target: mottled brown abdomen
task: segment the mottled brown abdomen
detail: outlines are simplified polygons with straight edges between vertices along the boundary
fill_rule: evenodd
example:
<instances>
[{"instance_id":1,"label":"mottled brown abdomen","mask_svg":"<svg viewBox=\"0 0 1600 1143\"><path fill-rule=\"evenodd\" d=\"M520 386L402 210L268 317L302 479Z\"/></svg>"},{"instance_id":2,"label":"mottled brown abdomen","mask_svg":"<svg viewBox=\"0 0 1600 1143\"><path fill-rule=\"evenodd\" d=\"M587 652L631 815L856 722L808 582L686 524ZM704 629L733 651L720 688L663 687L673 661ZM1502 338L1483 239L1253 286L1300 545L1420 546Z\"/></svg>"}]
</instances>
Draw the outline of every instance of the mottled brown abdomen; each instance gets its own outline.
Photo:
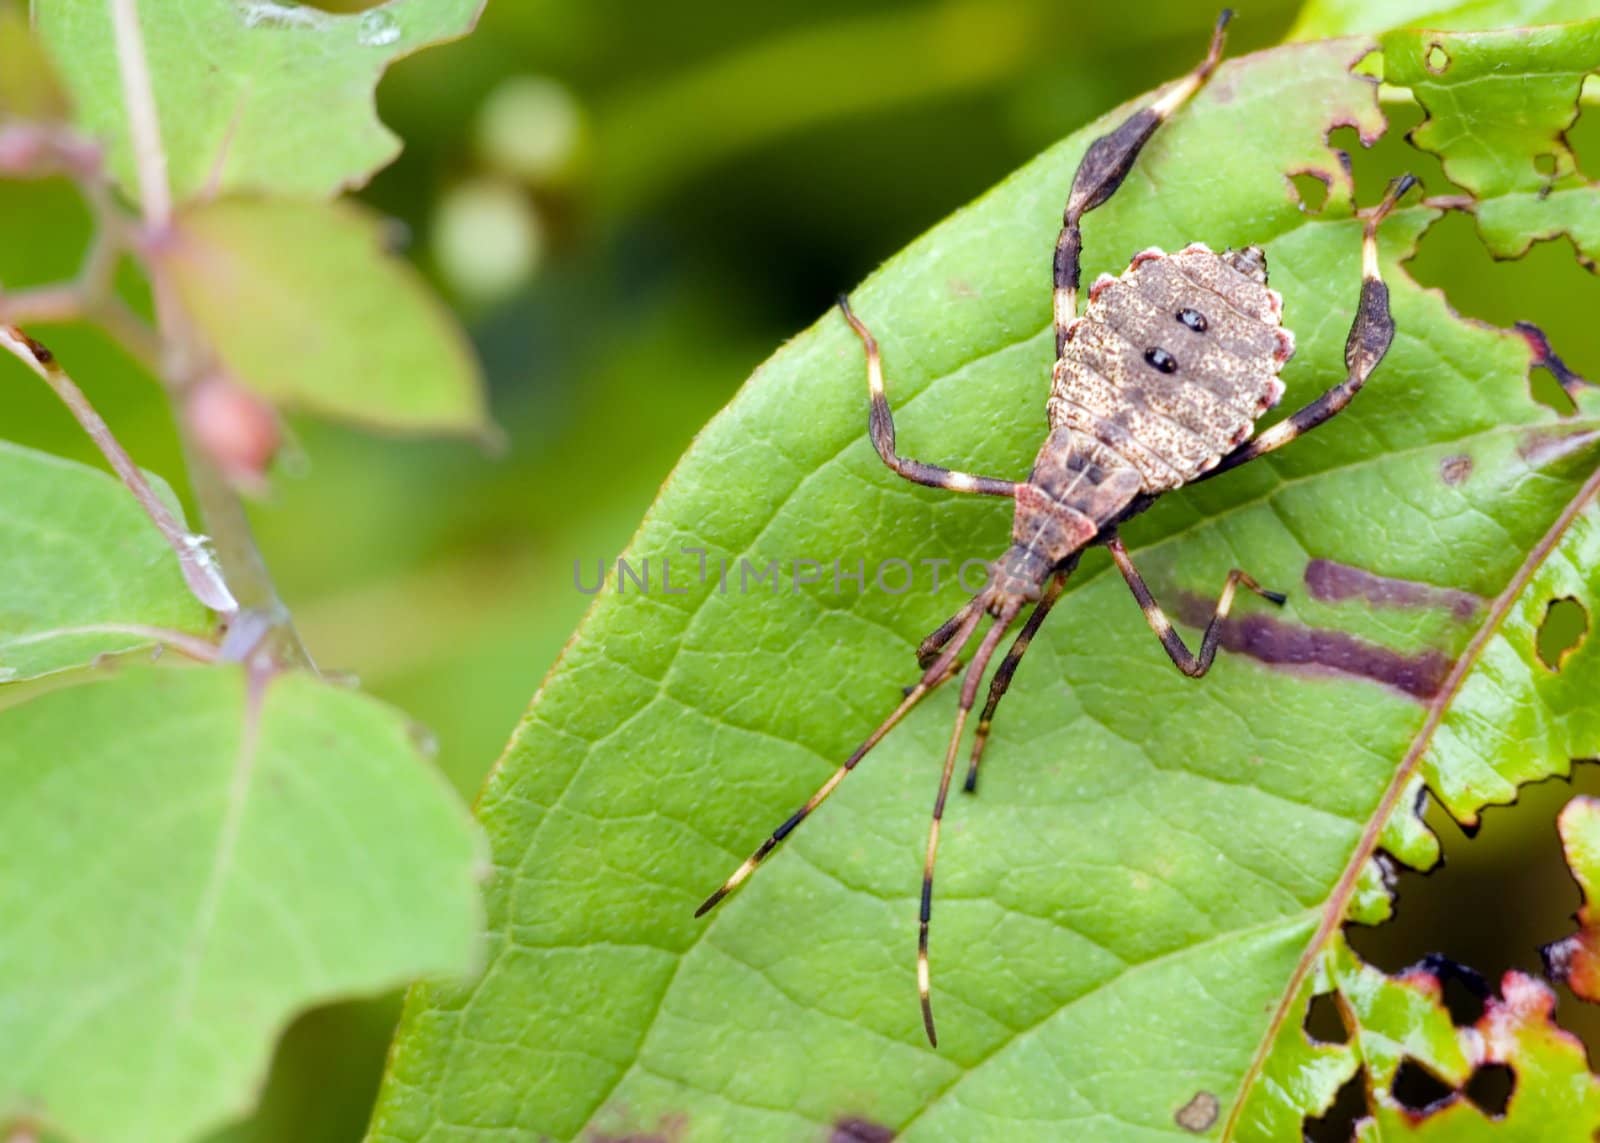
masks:
<instances>
[{"instance_id":1,"label":"mottled brown abdomen","mask_svg":"<svg viewBox=\"0 0 1600 1143\"><path fill-rule=\"evenodd\" d=\"M1265 256L1253 246L1219 255L1197 244L1170 256L1153 249L1138 255L1120 278L1103 277L1092 286L1085 314L1071 326L1063 353L1055 368L1047 415L1052 428L1069 428L1097 440L1139 472L1145 493L1159 494L1192 481L1253 434L1256 420L1279 401L1284 388L1277 376L1295 347L1292 334L1281 325L1281 298L1266 286Z\"/></svg>"}]
</instances>

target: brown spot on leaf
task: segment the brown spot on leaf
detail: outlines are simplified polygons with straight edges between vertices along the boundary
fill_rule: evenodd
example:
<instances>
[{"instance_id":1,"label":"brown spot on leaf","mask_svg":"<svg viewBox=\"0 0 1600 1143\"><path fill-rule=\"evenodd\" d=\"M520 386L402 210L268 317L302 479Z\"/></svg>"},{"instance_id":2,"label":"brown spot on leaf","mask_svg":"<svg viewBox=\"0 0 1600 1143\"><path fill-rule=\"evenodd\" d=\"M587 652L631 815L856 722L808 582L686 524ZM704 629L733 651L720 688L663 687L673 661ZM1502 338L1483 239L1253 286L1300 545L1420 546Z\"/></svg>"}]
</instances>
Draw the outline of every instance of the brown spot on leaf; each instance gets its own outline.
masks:
<instances>
[{"instance_id":1,"label":"brown spot on leaf","mask_svg":"<svg viewBox=\"0 0 1600 1143\"><path fill-rule=\"evenodd\" d=\"M1471 475L1475 463L1472 456L1465 454L1458 454L1444 458L1440 463L1440 478L1448 485L1454 486L1462 483Z\"/></svg>"},{"instance_id":2,"label":"brown spot on leaf","mask_svg":"<svg viewBox=\"0 0 1600 1143\"><path fill-rule=\"evenodd\" d=\"M1325 559L1312 559L1307 566L1303 577L1311 596L1321 602L1342 602L1358 598L1380 607L1445 609L1461 620L1472 619L1484 602L1479 596L1457 589L1440 587L1419 581L1381 576L1364 569Z\"/></svg>"},{"instance_id":3,"label":"brown spot on leaf","mask_svg":"<svg viewBox=\"0 0 1600 1143\"><path fill-rule=\"evenodd\" d=\"M1442 652L1429 650L1411 656L1337 630L1299 626L1262 613L1227 619L1221 626L1220 647L1274 666L1322 670L1373 680L1422 701L1437 695L1451 669L1452 660ZM1176 614L1187 624L1202 628L1210 619L1215 603L1210 599L1186 594L1177 597Z\"/></svg>"},{"instance_id":4,"label":"brown spot on leaf","mask_svg":"<svg viewBox=\"0 0 1600 1143\"><path fill-rule=\"evenodd\" d=\"M1203 1090L1198 1092L1174 1114L1174 1120L1181 1127L1196 1134L1209 1130L1217 1120L1220 1109L1220 1102L1215 1094Z\"/></svg>"},{"instance_id":5,"label":"brown spot on leaf","mask_svg":"<svg viewBox=\"0 0 1600 1143\"><path fill-rule=\"evenodd\" d=\"M836 1121L829 1137L829 1143L891 1143L895 1136L894 1131L887 1127L859 1117L845 1116Z\"/></svg>"}]
</instances>

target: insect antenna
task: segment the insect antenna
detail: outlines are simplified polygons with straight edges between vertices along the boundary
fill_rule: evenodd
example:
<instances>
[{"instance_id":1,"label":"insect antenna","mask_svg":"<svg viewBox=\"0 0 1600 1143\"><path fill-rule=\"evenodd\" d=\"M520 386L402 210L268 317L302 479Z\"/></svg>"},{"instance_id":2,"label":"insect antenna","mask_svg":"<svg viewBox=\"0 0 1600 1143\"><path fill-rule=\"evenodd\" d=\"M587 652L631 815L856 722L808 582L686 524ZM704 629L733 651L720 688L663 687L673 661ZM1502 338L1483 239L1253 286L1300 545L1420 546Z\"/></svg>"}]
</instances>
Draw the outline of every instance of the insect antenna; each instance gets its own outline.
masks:
<instances>
[{"instance_id":1,"label":"insect antenna","mask_svg":"<svg viewBox=\"0 0 1600 1143\"><path fill-rule=\"evenodd\" d=\"M974 705L978 688L989 662L1016 614L1014 606L1003 611L986 633L964 676L957 715L947 750L929 829L919 912L917 981L924 1026L930 1044L937 1047L937 1037L930 996L931 979L928 952L934 870L942 821L965 725Z\"/></svg>"},{"instance_id":2,"label":"insect antenna","mask_svg":"<svg viewBox=\"0 0 1600 1143\"><path fill-rule=\"evenodd\" d=\"M957 658L984 615L982 610L969 604L959 612L964 618L942 653L925 671L920 679L891 714L867 737L802 806L780 825L729 878L695 910L696 918L705 915L750 876L764 859L790 834L834 791L848 773L928 694L954 675L959 668Z\"/></svg>"}]
</instances>

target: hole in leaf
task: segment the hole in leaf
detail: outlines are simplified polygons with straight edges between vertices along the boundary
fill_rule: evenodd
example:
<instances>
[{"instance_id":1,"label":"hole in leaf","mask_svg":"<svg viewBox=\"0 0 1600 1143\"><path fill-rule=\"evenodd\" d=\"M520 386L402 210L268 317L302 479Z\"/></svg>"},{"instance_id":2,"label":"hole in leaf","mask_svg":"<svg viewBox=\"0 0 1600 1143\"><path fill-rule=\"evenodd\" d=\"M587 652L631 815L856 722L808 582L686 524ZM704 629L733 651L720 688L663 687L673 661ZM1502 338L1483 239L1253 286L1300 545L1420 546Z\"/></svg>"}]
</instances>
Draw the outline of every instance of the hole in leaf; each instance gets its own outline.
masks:
<instances>
[{"instance_id":1,"label":"hole in leaf","mask_svg":"<svg viewBox=\"0 0 1600 1143\"><path fill-rule=\"evenodd\" d=\"M1577 407L1570 396L1551 373L1545 370L1534 370L1529 375L1528 382L1530 395L1535 402L1547 407L1564 417L1577 413Z\"/></svg>"},{"instance_id":2,"label":"hole in leaf","mask_svg":"<svg viewBox=\"0 0 1600 1143\"><path fill-rule=\"evenodd\" d=\"M1584 268L1568 238L1536 242L1522 258L1495 261L1480 240L1473 218L1455 210L1443 216L1423 235L1417 255L1406 266L1420 285L1440 289L1455 312L1510 332L1518 321L1533 322L1574 374L1590 378L1600 377L1600 340L1593 338L1592 314L1600 310L1600 277ZM1533 368L1524 376L1484 377L1483 381L1505 386L1528 386L1535 401L1567 416L1576 408L1549 369ZM1358 154L1356 178L1360 186L1364 167Z\"/></svg>"},{"instance_id":3,"label":"hole in leaf","mask_svg":"<svg viewBox=\"0 0 1600 1143\"><path fill-rule=\"evenodd\" d=\"M1395 919L1380 926L1347 925L1345 932L1350 945L1367 963L1395 975L1440 950L1458 965L1468 965L1489 982L1498 982L1509 968L1536 975L1544 970L1538 947L1573 933L1572 915L1583 901L1553 831L1556 815L1576 793L1600 797L1600 766L1577 759L1570 779L1557 777L1521 786L1514 805L1487 808L1480 819L1484 829L1471 841L1431 795L1423 819L1443 843L1444 863L1426 875L1403 868L1395 889ZM1575 1003L1565 985L1558 985L1560 1026L1584 1039L1593 1058L1600 1059L1600 1005ZM1447 984L1443 999L1457 1022L1477 1015L1478 1005Z\"/></svg>"},{"instance_id":4,"label":"hole in leaf","mask_svg":"<svg viewBox=\"0 0 1600 1143\"><path fill-rule=\"evenodd\" d=\"M1319 214L1325 206L1330 192L1330 186L1327 177L1318 173L1309 171L1293 172L1288 176L1300 208L1306 214Z\"/></svg>"},{"instance_id":5,"label":"hole in leaf","mask_svg":"<svg viewBox=\"0 0 1600 1143\"><path fill-rule=\"evenodd\" d=\"M1383 70L1382 66L1383 54L1381 48L1374 48L1361 57L1350 69L1352 73L1370 78L1377 79L1381 78Z\"/></svg>"},{"instance_id":6,"label":"hole in leaf","mask_svg":"<svg viewBox=\"0 0 1600 1143\"><path fill-rule=\"evenodd\" d=\"M1364 1070L1358 1068L1355 1074L1341 1086L1328 1110L1318 1117L1305 1119L1303 1126L1303 1137L1306 1143L1348 1143L1355 1138L1356 1125L1368 1112Z\"/></svg>"},{"instance_id":7,"label":"hole in leaf","mask_svg":"<svg viewBox=\"0 0 1600 1143\"><path fill-rule=\"evenodd\" d=\"M1395 1076L1391 1089L1392 1095L1406 1109L1416 1112L1426 1112L1455 1097L1456 1092L1415 1060L1407 1056L1402 1062Z\"/></svg>"},{"instance_id":8,"label":"hole in leaf","mask_svg":"<svg viewBox=\"0 0 1600 1143\"><path fill-rule=\"evenodd\" d=\"M1309 1006L1303 1027L1309 1038L1315 1042L1329 1044L1342 1044L1348 1042L1349 1035L1335 997L1331 992L1314 996Z\"/></svg>"},{"instance_id":9,"label":"hole in leaf","mask_svg":"<svg viewBox=\"0 0 1600 1143\"><path fill-rule=\"evenodd\" d=\"M1566 658L1576 651L1586 638L1589 628L1588 610L1576 598L1568 597L1551 601L1541 622L1536 637L1536 650L1542 664L1554 673L1563 669Z\"/></svg>"},{"instance_id":10,"label":"hole in leaf","mask_svg":"<svg viewBox=\"0 0 1600 1143\"><path fill-rule=\"evenodd\" d=\"M1434 976L1440 984L1442 1002L1455 1026L1462 1027L1476 1023L1482 1016L1491 991L1486 980L1474 970L1439 954L1432 954L1423 960L1418 967Z\"/></svg>"},{"instance_id":11,"label":"hole in leaf","mask_svg":"<svg viewBox=\"0 0 1600 1143\"><path fill-rule=\"evenodd\" d=\"M1429 46L1425 55L1425 66L1432 73L1436 75L1442 74L1449 68L1451 61L1450 56L1439 43L1434 43Z\"/></svg>"},{"instance_id":12,"label":"hole in leaf","mask_svg":"<svg viewBox=\"0 0 1600 1143\"><path fill-rule=\"evenodd\" d=\"M1534 157L1534 166L1540 174L1548 176L1554 175L1558 168L1557 157L1552 153L1541 153Z\"/></svg>"},{"instance_id":13,"label":"hole in leaf","mask_svg":"<svg viewBox=\"0 0 1600 1143\"><path fill-rule=\"evenodd\" d=\"M1505 1115L1510 1099L1515 1089L1516 1077L1511 1067L1504 1064L1487 1064L1479 1067L1473 1074L1464 1089L1465 1096L1484 1113L1494 1118L1500 1118Z\"/></svg>"}]
</instances>

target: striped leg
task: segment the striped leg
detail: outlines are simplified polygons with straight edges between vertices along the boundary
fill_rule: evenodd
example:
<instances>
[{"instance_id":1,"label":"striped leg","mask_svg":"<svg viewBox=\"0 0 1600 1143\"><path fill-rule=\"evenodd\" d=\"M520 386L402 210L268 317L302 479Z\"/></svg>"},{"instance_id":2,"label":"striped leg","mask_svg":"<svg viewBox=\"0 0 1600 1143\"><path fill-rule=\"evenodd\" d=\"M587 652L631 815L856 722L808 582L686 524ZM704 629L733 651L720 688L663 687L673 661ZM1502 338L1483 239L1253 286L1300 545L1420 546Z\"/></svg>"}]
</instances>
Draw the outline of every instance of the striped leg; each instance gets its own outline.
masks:
<instances>
[{"instance_id":1,"label":"striped leg","mask_svg":"<svg viewBox=\"0 0 1600 1143\"><path fill-rule=\"evenodd\" d=\"M1190 677L1200 678L1210 669L1219 643L1222 624L1229 614L1237 587L1241 586L1279 606L1285 602L1285 595L1264 589L1252 578L1240 569L1230 571L1212 617L1205 630L1198 655L1190 651L1157 604L1118 536L1113 536L1106 545L1150 625L1177 668Z\"/></svg>"},{"instance_id":2,"label":"striped leg","mask_svg":"<svg viewBox=\"0 0 1600 1143\"><path fill-rule=\"evenodd\" d=\"M918 989L926 1035L933 1046L938 1046L930 996L931 980L928 951L934 871L943 816L964 728L975 702L977 690L983 674L997 646L1015 615L1014 608L1002 612L987 632L964 675L957 716L948 745L929 829L920 902L917 974Z\"/></svg>"},{"instance_id":3,"label":"striped leg","mask_svg":"<svg viewBox=\"0 0 1600 1143\"><path fill-rule=\"evenodd\" d=\"M1063 352L1071 325L1076 317L1076 295L1080 284L1081 216L1106 202L1125 179L1143 146L1158 128L1198 91L1215 69L1221 57L1225 27L1232 15L1226 8L1219 15L1206 57L1197 67L1148 107L1140 110L1109 133L1091 143L1079 165L1068 198L1054 260L1054 317L1057 357Z\"/></svg>"},{"instance_id":4,"label":"striped leg","mask_svg":"<svg viewBox=\"0 0 1600 1143\"><path fill-rule=\"evenodd\" d=\"M1054 604L1064 592L1066 581L1077 562L1075 557L1069 565L1056 574L1036 605L992 678L986 704L979 718L964 787L966 793L975 793L981 759L987 744L994 714L1012 679L1021 660Z\"/></svg>"},{"instance_id":5,"label":"striped leg","mask_svg":"<svg viewBox=\"0 0 1600 1143\"><path fill-rule=\"evenodd\" d=\"M1348 336L1345 351L1347 378L1301 409L1224 457L1215 467L1195 479L1204 480L1219 475L1277 449L1328 420L1347 407L1385 356L1396 331L1389 307L1389 290L1382 278L1377 256L1377 232L1379 224L1392 210L1400 197L1417 181L1409 173L1393 181L1381 203L1366 217L1363 240L1363 281L1357 313Z\"/></svg>"},{"instance_id":6,"label":"striped leg","mask_svg":"<svg viewBox=\"0 0 1600 1143\"><path fill-rule=\"evenodd\" d=\"M957 656L968 641L982 616L982 612L974 609L969 613L960 630L942 655L931 665L890 716L872 732L799 809L781 824L729 878L696 909L696 918L705 915L750 876L764 859L791 833L834 791L844 778L926 695L946 681L955 673Z\"/></svg>"},{"instance_id":7,"label":"striped leg","mask_svg":"<svg viewBox=\"0 0 1600 1143\"><path fill-rule=\"evenodd\" d=\"M901 456L896 453L895 427L884 384L880 354L875 338L849 307L848 300L841 296L838 303L845 319L863 343L867 356L870 403L869 429L873 445L886 466L904 478L915 483L954 491L1014 498L1017 482L954 471Z\"/></svg>"}]
</instances>

